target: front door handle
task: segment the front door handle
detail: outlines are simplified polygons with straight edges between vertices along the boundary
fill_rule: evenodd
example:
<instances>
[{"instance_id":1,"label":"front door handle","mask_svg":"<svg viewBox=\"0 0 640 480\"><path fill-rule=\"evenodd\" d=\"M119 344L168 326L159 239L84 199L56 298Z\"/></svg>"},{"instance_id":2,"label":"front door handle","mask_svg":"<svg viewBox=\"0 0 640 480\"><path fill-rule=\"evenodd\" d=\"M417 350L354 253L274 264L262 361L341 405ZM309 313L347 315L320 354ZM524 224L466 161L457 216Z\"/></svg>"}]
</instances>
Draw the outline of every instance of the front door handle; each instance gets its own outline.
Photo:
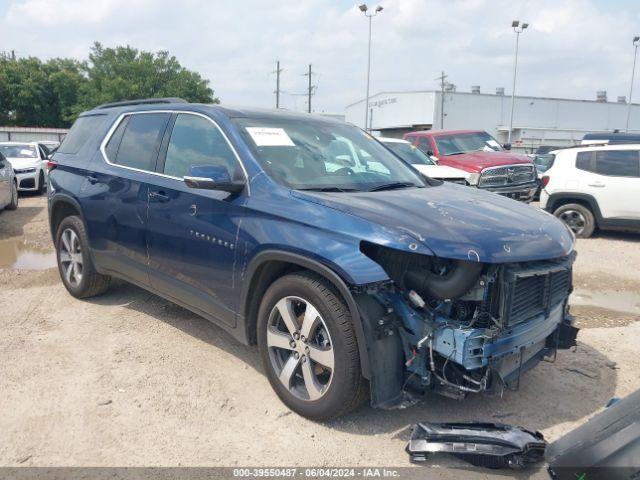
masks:
<instances>
[{"instance_id":1,"label":"front door handle","mask_svg":"<svg viewBox=\"0 0 640 480\"><path fill-rule=\"evenodd\" d=\"M163 192L161 191L150 191L149 193L149 197L155 201L159 202L164 203L168 202L171 198Z\"/></svg>"},{"instance_id":2,"label":"front door handle","mask_svg":"<svg viewBox=\"0 0 640 480\"><path fill-rule=\"evenodd\" d=\"M606 184L602 183L592 183L594 184L589 184L590 188L591 187L601 188L606 186Z\"/></svg>"}]
</instances>

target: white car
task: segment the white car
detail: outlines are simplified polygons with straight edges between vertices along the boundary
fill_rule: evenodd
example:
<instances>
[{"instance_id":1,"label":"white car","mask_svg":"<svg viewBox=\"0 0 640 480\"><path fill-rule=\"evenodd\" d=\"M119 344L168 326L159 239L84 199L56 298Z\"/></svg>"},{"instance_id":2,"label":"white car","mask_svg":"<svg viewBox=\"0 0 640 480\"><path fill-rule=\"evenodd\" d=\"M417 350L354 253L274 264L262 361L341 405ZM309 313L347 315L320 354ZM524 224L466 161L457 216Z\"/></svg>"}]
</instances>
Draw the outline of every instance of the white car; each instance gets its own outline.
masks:
<instances>
[{"instance_id":1,"label":"white car","mask_svg":"<svg viewBox=\"0 0 640 480\"><path fill-rule=\"evenodd\" d=\"M12 166L4 156L0 152L0 209L15 210L18 206L18 198L17 181Z\"/></svg>"},{"instance_id":2,"label":"white car","mask_svg":"<svg viewBox=\"0 0 640 480\"><path fill-rule=\"evenodd\" d=\"M467 185L469 183L470 173L463 170L448 166L442 165L438 165L434 159L428 156L419 149L406 140L394 138L382 137L376 138L406 162L410 164L419 171L431 178Z\"/></svg>"},{"instance_id":3,"label":"white car","mask_svg":"<svg viewBox=\"0 0 640 480\"><path fill-rule=\"evenodd\" d=\"M46 191L46 181L47 171L46 167L47 157L47 152L36 142L0 142L0 151L12 165L17 178L19 191L32 191L43 193Z\"/></svg>"},{"instance_id":4,"label":"white car","mask_svg":"<svg viewBox=\"0 0 640 480\"><path fill-rule=\"evenodd\" d=\"M640 230L640 144L621 144L617 145L597 145L573 147L552 152L555 156L552 166L545 172L542 178L543 189L541 193L540 206L565 222L573 231L577 237L584 238L590 237L596 228L605 229Z\"/></svg>"}]
</instances>

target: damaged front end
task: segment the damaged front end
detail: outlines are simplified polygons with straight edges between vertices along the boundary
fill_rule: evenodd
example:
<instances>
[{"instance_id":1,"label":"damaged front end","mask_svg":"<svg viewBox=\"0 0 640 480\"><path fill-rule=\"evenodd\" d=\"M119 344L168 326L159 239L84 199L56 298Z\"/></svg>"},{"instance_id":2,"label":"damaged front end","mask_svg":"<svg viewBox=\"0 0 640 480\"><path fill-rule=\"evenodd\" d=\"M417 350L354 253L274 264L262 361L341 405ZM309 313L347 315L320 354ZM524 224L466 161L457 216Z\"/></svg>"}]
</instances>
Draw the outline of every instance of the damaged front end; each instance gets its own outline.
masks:
<instances>
[{"instance_id":1,"label":"damaged front end","mask_svg":"<svg viewBox=\"0 0 640 480\"><path fill-rule=\"evenodd\" d=\"M361 248L363 253L378 263L387 273L392 281L363 287L354 293L364 323L372 370L371 389L372 405L389 408L401 406L413 392L423 393L429 390L454 398L463 398L470 393L518 388L522 373L534 366L545 357L555 357L555 351L574 346L577 332L568 311L568 297L572 289L572 265L576 256L575 251L562 258L540 261L494 264L445 259L401 251L364 242Z\"/></svg>"}]
</instances>

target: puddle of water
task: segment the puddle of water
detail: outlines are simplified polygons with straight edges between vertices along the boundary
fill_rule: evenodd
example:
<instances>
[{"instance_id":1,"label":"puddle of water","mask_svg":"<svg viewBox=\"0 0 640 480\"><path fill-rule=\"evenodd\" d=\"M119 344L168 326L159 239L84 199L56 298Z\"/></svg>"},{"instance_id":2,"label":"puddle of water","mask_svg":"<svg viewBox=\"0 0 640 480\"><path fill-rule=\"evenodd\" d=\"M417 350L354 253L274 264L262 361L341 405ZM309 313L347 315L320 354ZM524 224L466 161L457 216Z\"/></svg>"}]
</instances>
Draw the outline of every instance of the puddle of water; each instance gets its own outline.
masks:
<instances>
[{"instance_id":1,"label":"puddle of water","mask_svg":"<svg viewBox=\"0 0 640 480\"><path fill-rule=\"evenodd\" d=\"M640 293L628 291L619 291L603 290L597 292L593 291L576 289L572 294L570 298L571 305L594 306L627 313L636 314L640 314Z\"/></svg>"},{"instance_id":2,"label":"puddle of water","mask_svg":"<svg viewBox=\"0 0 640 480\"><path fill-rule=\"evenodd\" d=\"M53 250L37 248L26 244L22 239L10 239L8 240L0 240L0 268L20 269L29 270L43 270L57 266L56 254Z\"/></svg>"}]
</instances>

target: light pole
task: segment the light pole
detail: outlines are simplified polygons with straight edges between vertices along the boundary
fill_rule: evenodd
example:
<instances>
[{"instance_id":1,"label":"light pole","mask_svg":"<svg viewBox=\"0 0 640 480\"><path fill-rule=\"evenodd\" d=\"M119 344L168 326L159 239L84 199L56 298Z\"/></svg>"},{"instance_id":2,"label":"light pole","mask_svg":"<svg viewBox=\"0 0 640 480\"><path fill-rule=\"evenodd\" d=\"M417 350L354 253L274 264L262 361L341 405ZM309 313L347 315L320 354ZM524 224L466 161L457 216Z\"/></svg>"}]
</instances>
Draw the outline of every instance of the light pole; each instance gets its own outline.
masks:
<instances>
[{"instance_id":1,"label":"light pole","mask_svg":"<svg viewBox=\"0 0 640 480\"><path fill-rule=\"evenodd\" d=\"M376 15L383 10L382 6L378 5L372 13L368 13L368 6L365 4L361 4L359 8L369 20L368 54L367 71L366 99L365 106L365 130L368 131L369 129L368 120L369 122L369 104L370 82L371 49L372 19Z\"/></svg>"},{"instance_id":2,"label":"light pole","mask_svg":"<svg viewBox=\"0 0 640 480\"><path fill-rule=\"evenodd\" d=\"M627 112L626 127L626 131L629 132L630 118L631 112L632 98L634 78L636 61L638 46L640 42L640 36L636 36L633 38L634 52L634 57L632 71L630 89L628 101Z\"/></svg>"},{"instance_id":3,"label":"light pole","mask_svg":"<svg viewBox=\"0 0 640 480\"><path fill-rule=\"evenodd\" d=\"M512 23L512 27L516 35L516 43L515 58L514 67L513 82L511 104L510 121L509 125L508 138L508 142L510 145L512 135L514 110L515 94L517 71L518 50L519 44L519 35L530 25L527 23L522 23L518 20L514 20Z\"/></svg>"}]
</instances>

